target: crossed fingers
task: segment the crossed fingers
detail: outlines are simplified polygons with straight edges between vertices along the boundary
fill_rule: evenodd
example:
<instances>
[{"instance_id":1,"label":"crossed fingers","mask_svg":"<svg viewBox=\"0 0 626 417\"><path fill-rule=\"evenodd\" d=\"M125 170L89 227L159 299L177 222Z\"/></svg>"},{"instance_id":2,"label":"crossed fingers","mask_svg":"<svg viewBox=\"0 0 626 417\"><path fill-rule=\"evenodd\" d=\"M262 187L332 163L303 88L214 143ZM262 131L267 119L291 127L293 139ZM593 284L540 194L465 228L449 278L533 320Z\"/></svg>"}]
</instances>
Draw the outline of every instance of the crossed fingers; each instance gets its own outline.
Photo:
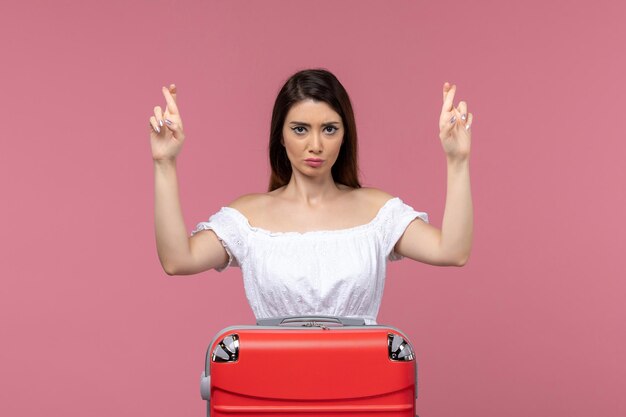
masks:
<instances>
[{"instance_id":1,"label":"crossed fingers","mask_svg":"<svg viewBox=\"0 0 626 417\"><path fill-rule=\"evenodd\" d=\"M150 119L150 127L158 133L160 133L160 127L163 127L163 122L170 124L172 123L167 117L173 114L178 115L178 110L176 102L176 96L177 92L175 84L170 84L169 88L162 87L162 92L165 98L166 102L166 107L164 112L160 106L154 106L154 115Z\"/></svg>"},{"instance_id":2,"label":"crossed fingers","mask_svg":"<svg viewBox=\"0 0 626 417\"><path fill-rule=\"evenodd\" d=\"M447 81L443 88L443 101L442 112L453 115L449 120L450 124L455 124L456 121L460 119L460 123L465 125L465 129L469 130L472 122L473 116L471 113L467 114L467 103L464 101L460 101L458 107L454 109L453 103L456 90L456 85L450 85Z\"/></svg>"}]
</instances>

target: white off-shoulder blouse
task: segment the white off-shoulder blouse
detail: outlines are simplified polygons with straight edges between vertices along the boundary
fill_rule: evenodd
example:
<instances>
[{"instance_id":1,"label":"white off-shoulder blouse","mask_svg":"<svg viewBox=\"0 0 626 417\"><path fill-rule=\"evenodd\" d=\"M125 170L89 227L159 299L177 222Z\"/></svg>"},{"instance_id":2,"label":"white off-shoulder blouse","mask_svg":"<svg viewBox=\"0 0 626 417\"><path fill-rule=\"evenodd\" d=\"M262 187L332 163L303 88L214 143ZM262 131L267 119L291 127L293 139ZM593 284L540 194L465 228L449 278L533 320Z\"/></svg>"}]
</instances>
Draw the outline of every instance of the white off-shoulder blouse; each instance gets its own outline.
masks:
<instances>
[{"instance_id":1,"label":"white off-shoulder blouse","mask_svg":"<svg viewBox=\"0 0 626 417\"><path fill-rule=\"evenodd\" d=\"M383 293L387 260L398 260L403 258L393 250L395 245L411 222L418 217L428 223L428 214L416 211L396 196L387 201L371 221L362 225L346 229L303 232L273 232L251 226L247 218L239 211L230 207L223 207L206 222L199 222L191 234L210 229L214 231L224 246L229 256L228 263L215 269L221 272L229 266L239 266L242 271L246 296L257 319L296 315L326 315L364 318L366 324L375 324Z\"/></svg>"}]
</instances>

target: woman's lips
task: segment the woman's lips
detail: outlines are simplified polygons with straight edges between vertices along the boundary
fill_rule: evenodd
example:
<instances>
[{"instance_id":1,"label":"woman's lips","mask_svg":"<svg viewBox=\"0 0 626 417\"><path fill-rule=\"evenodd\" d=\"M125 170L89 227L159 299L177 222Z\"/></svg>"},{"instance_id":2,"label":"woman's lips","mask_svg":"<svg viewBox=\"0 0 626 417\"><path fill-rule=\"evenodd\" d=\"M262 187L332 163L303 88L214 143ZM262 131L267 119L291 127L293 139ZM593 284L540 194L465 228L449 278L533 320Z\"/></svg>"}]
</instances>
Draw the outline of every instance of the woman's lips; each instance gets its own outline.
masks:
<instances>
[{"instance_id":1,"label":"woman's lips","mask_svg":"<svg viewBox=\"0 0 626 417\"><path fill-rule=\"evenodd\" d=\"M313 167L317 167L321 166L324 161L322 159L316 158L307 158L309 159L305 159L306 164Z\"/></svg>"}]
</instances>

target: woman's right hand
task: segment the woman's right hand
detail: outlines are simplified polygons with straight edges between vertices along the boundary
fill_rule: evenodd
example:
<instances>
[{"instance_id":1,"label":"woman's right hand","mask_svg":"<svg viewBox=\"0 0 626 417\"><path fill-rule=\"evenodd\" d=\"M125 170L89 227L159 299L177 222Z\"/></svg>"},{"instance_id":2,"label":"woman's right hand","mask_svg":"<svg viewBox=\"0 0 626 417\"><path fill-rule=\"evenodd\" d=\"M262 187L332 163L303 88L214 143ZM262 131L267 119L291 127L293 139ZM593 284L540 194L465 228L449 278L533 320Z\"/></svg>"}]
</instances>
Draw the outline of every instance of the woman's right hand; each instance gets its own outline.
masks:
<instances>
[{"instance_id":1,"label":"woman's right hand","mask_svg":"<svg viewBox=\"0 0 626 417\"><path fill-rule=\"evenodd\" d=\"M172 83L169 88L162 87L162 91L167 105L164 113L159 105L154 108L154 116L150 117L150 124L151 128L150 137L153 161L174 161L181 149L185 138L182 121L176 102L176 86Z\"/></svg>"}]
</instances>

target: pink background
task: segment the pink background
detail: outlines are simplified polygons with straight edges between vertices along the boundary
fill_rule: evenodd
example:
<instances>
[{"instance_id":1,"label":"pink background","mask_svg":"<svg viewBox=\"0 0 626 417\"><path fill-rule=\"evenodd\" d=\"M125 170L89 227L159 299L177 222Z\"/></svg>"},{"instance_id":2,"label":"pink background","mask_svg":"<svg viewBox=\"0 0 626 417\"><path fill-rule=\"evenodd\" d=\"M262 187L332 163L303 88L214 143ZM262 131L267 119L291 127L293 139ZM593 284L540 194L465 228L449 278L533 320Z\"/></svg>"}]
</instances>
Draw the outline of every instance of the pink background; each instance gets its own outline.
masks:
<instances>
[{"instance_id":1,"label":"pink background","mask_svg":"<svg viewBox=\"0 0 626 417\"><path fill-rule=\"evenodd\" d=\"M458 84L457 100L466 100L474 115L472 176L475 211L475 241L471 261L463 268L437 268L406 260L391 264L379 322L398 326L410 335L418 353L421 393L417 403L420 416L625 416L626 335L624 243L626 199L624 180L625 7L618 1L283 1L65 1L4 2L3 6L0 120L3 130L0 157L2 289L0 295L0 416L202 416L206 410L198 389L207 344L218 330L232 324L254 323L238 269L186 277L167 277L158 263L153 230L153 175L148 138L148 120L155 105L165 105L159 87L176 82L188 139L179 161L182 201L188 230L240 194L265 191L268 175L266 151L271 109L277 91L288 76L302 68L326 67L337 75L352 96L359 130L363 183L398 195L440 226L445 200L445 159L437 135L443 81Z\"/></svg>"}]
</instances>

